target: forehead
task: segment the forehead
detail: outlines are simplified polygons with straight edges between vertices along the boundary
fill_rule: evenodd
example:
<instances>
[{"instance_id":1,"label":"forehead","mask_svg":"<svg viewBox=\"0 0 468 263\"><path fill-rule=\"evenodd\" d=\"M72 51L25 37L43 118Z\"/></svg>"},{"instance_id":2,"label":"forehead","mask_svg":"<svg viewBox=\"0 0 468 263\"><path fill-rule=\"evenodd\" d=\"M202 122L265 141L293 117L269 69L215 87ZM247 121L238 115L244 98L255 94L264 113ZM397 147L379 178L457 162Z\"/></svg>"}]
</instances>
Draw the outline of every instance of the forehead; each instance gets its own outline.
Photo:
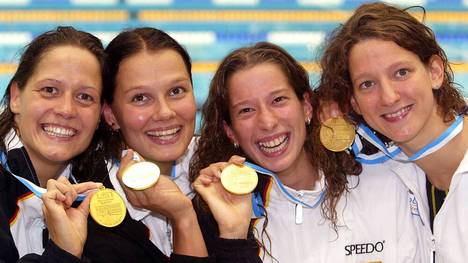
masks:
<instances>
[{"instance_id":1,"label":"forehead","mask_svg":"<svg viewBox=\"0 0 468 263\"><path fill-rule=\"evenodd\" d=\"M182 57L179 53L172 49L163 49L156 51L151 51L143 50L122 60L119 67L118 76L123 74L131 77L136 75L156 78L164 76L164 73L169 72L176 72L180 74L189 75Z\"/></svg>"},{"instance_id":2,"label":"forehead","mask_svg":"<svg viewBox=\"0 0 468 263\"><path fill-rule=\"evenodd\" d=\"M351 49L349 55L349 69L351 73L364 70L377 70L398 62L412 62L414 63L421 62L417 54L407 50L391 41L376 39L366 39L355 44Z\"/></svg>"},{"instance_id":3,"label":"forehead","mask_svg":"<svg viewBox=\"0 0 468 263\"><path fill-rule=\"evenodd\" d=\"M44 75L54 75L58 77L63 77L64 74L77 74L82 78L93 77L101 78L101 67L99 62L95 55L86 49L71 45L66 45L64 46L59 46L53 47L43 53L38 60L32 73L33 76Z\"/></svg>"}]
</instances>

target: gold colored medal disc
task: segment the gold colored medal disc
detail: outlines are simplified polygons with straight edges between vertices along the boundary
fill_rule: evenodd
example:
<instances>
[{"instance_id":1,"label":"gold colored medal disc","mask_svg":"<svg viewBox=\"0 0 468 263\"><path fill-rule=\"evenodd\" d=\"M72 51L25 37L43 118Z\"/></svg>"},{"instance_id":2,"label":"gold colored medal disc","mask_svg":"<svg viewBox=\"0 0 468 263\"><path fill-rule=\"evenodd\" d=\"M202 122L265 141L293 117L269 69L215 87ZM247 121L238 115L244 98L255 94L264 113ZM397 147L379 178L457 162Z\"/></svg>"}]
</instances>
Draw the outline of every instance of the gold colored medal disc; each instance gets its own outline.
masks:
<instances>
[{"instance_id":1,"label":"gold colored medal disc","mask_svg":"<svg viewBox=\"0 0 468 263\"><path fill-rule=\"evenodd\" d=\"M90 213L93 219L99 224L106 227L114 227L120 224L124 220L126 213L126 207L124 202L122 198L115 190L103 188L94 194L91 199L90 204Z\"/></svg>"},{"instance_id":2,"label":"gold colored medal disc","mask_svg":"<svg viewBox=\"0 0 468 263\"><path fill-rule=\"evenodd\" d=\"M144 190L156 184L158 180L160 175L160 171L159 167L155 164L151 162L142 161L144 162L138 162L133 164L124 170L122 177L122 182L128 187L134 190Z\"/></svg>"},{"instance_id":3,"label":"gold colored medal disc","mask_svg":"<svg viewBox=\"0 0 468 263\"><path fill-rule=\"evenodd\" d=\"M338 117L329 119L323 123L320 129L320 139L323 145L328 149L332 151L337 152L343 151L352 145L355 137L355 129L353 125L348 123L343 117Z\"/></svg>"},{"instance_id":4,"label":"gold colored medal disc","mask_svg":"<svg viewBox=\"0 0 468 263\"><path fill-rule=\"evenodd\" d=\"M226 190L234 194L248 194L254 190L258 182L258 178L257 174L255 170L245 165L241 166L236 165L232 164L223 169L221 176L221 183Z\"/></svg>"}]
</instances>

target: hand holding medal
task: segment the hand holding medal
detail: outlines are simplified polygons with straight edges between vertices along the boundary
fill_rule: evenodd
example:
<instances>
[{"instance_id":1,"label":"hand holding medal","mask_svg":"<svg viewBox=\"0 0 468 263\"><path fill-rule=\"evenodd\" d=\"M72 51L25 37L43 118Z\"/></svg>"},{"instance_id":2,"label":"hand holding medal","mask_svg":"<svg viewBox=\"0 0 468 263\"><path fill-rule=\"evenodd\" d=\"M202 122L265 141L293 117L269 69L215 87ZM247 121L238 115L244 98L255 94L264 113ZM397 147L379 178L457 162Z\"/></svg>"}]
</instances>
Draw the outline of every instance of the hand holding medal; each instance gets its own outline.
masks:
<instances>
[{"instance_id":1,"label":"hand holding medal","mask_svg":"<svg viewBox=\"0 0 468 263\"><path fill-rule=\"evenodd\" d=\"M87 236L87 219L89 212L89 204L92 191L99 188L102 184L100 183L88 182L76 184L71 184L65 177L61 176L56 180L50 179L47 183L47 191L42 196L44 217L46 222L50 237L57 246L71 254L77 257L81 257L83 249ZM78 194L87 193L88 195L78 207L72 207L72 203L77 200Z\"/></svg>"},{"instance_id":2,"label":"hand holding medal","mask_svg":"<svg viewBox=\"0 0 468 263\"><path fill-rule=\"evenodd\" d=\"M132 150L128 150L127 154L122 159L120 169L117 175L129 203L138 208L146 209L165 216L171 219L178 217L188 211L192 209L191 200L181 192L177 185L167 176L162 174L157 165L151 162L146 161Z\"/></svg>"},{"instance_id":3,"label":"hand holding medal","mask_svg":"<svg viewBox=\"0 0 468 263\"><path fill-rule=\"evenodd\" d=\"M254 170L243 165L245 158L237 156L232 156L228 162L223 162L215 163L201 170L199 175L193 184L194 189L198 192L208 205L218 224L221 238L246 238L252 214L252 204L251 193L256 187L258 180L257 174Z\"/></svg>"}]
</instances>

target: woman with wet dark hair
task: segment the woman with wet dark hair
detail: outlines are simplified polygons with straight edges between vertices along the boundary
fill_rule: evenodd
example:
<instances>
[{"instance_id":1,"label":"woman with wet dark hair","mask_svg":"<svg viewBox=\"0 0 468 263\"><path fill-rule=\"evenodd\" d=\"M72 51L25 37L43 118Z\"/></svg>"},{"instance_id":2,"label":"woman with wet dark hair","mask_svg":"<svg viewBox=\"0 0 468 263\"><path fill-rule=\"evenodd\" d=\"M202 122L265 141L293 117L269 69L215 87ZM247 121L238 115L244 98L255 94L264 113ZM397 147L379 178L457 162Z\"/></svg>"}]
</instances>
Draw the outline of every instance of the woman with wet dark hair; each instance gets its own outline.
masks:
<instances>
[{"instance_id":1,"label":"woman with wet dark hair","mask_svg":"<svg viewBox=\"0 0 468 263\"><path fill-rule=\"evenodd\" d=\"M89 209L89 197L77 207L71 206L77 195L100 186L95 183L69 184L76 181L73 174L89 166L91 161L101 154L96 150L99 132L95 132L99 124L101 107L102 79L104 60L104 50L100 40L88 33L69 27L60 27L54 30L41 34L28 45L20 59L18 67L5 92L2 102L4 109L0 115L0 154L1 158L0 175L0 203L2 220L8 218L9 226L8 234L2 222L2 241L8 244L1 249L12 253L4 259L11 262L18 255L25 260L38 260L43 253L43 260L56 261L64 260L72 262L80 260L87 231L86 222ZM11 251L13 246L8 241L10 236L14 240L15 251Z\"/></svg>"},{"instance_id":2,"label":"woman with wet dark hair","mask_svg":"<svg viewBox=\"0 0 468 263\"><path fill-rule=\"evenodd\" d=\"M362 128L359 133L380 148L382 159L395 159L394 171L398 174L409 190L409 198L414 206L412 212L417 218L416 222L421 228L420 234L422 242L431 250L426 253L426 262L434 262L432 257L436 257L435 262L465 262L468 258L468 231L465 226L468 219L468 207L463 200L467 200L468 186L467 168L468 128L466 122L466 105L462 95L453 82L453 74L446 56L444 52L437 42L433 31L410 14L407 10L401 9L382 3L371 3L360 6L347 22L334 31L327 43L321 63L323 71L319 91L320 96L326 101L333 100L337 102L342 112ZM435 188L448 193L442 206L438 212L431 208L436 214L433 222L429 217L428 199L435 205L434 199L426 197L426 178ZM355 153L364 161L373 161L371 157ZM391 141L394 146L390 146L382 141ZM371 129L366 130L363 125L369 125ZM375 131L382 136L374 136Z\"/></svg>"}]
</instances>

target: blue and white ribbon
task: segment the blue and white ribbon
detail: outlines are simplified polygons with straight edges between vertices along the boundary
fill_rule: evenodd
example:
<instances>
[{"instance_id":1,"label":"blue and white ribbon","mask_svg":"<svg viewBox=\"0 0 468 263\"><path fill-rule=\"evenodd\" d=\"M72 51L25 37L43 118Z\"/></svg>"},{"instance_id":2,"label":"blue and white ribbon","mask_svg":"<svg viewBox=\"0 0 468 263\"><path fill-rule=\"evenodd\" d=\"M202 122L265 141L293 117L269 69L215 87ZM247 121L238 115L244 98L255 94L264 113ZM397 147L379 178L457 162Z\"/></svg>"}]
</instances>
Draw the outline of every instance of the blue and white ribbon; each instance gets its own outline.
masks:
<instances>
[{"instance_id":1,"label":"blue and white ribbon","mask_svg":"<svg viewBox=\"0 0 468 263\"><path fill-rule=\"evenodd\" d=\"M36 185L30 181L22 177L18 176L12 172L8 165L7 158L6 154L4 152L0 152L0 160L1 164L5 169L30 190L33 194L39 198L41 198L43 194L47 192L47 190L43 188ZM80 194L76 197L76 201L83 201L86 197L86 195Z\"/></svg>"},{"instance_id":2,"label":"blue and white ribbon","mask_svg":"<svg viewBox=\"0 0 468 263\"><path fill-rule=\"evenodd\" d=\"M357 133L352 148L357 160L362 163L367 164L373 164L382 163L390 159L402 162L412 162L422 158L438 150L447 144L452 139L462 131L464 118L460 115L456 117L454 122L438 137L411 156L405 158L401 156L397 157L403 151L395 145L388 147L373 133L369 127L362 123L358 125ZM368 141L380 150L379 154L367 155L360 153L363 147L358 134Z\"/></svg>"},{"instance_id":3,"label":"blue and white ribbon","mask_svg":"<svg viewBox=\"0 0 468 263\"><path fill-rule=\"evenodd\" d=\"M257 172L271 176L273 178L275 183L279 188L281 192L287 199L296 204L299 204L307 208L315 208L323 201L325 194L325 190L322 190L317 200L314 204L309 204L298 199L287 190L280 180L276 174L264 168L249 162L244 162L244 166L245 165L257 171Z\"/></svg>"}]
</instances>

